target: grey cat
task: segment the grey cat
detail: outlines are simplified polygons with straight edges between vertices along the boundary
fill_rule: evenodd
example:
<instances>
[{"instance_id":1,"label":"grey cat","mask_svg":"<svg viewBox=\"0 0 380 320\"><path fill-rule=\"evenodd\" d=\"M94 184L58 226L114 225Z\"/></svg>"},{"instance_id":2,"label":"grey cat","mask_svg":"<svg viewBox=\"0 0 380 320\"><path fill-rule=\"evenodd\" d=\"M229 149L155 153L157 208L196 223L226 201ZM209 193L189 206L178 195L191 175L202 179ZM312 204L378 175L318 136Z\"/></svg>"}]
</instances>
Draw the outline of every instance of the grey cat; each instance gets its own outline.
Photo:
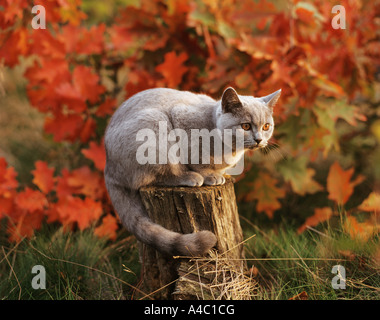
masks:
<instances>
[{"instance_id":1,"label":"grey cat","mask_svg":"<svg viewBox=\"0 0 380 320\"><path fill-rule=\"evenodd\" d=\"M267 96L259 98L238 95L232 87L225 89L221 99L217 101L206 95L163 88L149 89L136 94L123 103L116 111L110 121L105 134L106 157L105 178L106 186L112 202L124 226L142 242L151 246L162 253L170 255L203 255L216 244L216 236L211 232L206 230L189 234L179 234L154 223L147 216L138 192L139 188L149 185L182 186L222 185L225 181L223 174L241 158L246 150L265 147L272 135L274 127L273 108L281 93L279 90ZM166 145L160 145L155 141L136 139L142 130L146 129L159 136L160 124L166 124L167 133L175 129L190 134L196 129L218 130L231 129L232 135L236 135L238 128L244 135L243 147L239 148L236 143L232 143L230 154L217 155L212 147L205 151L210 153L210 162L205 164L200 160L187 162L151 163L140 164L136 156L143 143L151 151L156 151L154 159L164 156L177 140L165 141ZM189 149L195 144L191 141L188 145Z\"/></svg>"}]
</instances>

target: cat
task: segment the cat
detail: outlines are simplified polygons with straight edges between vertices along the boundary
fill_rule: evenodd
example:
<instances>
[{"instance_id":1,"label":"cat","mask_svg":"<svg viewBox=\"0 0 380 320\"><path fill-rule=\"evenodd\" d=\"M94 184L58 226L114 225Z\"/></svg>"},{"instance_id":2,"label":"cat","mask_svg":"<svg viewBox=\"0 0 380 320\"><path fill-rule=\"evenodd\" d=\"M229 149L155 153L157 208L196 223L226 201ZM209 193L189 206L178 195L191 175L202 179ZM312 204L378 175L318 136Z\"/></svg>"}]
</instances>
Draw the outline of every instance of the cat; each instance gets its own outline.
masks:
<instances>
[{"instance_id":1,"label":"cat","mask_svg":"<svg viewBox=\"0 0 380 320\"><path fill-rule=\"evenodd\" d=\"M220 100L215 100L207 95L165 88L149 89L138 93L128 99L115 111L106 129L105 136L106 157L105 182L111 201L123 224L140 241L154 248L165 255L203 255L215 246L217 240L212 232L205 230L189 234L176 233L152 222L147 215L138 192L139 188L150 185L177 186L185 186L190 187L206 185L221 185L225 183L224 172L234 165L226 160L230 156L235 163L241 158L246 150L264 148L273 134L274 125L273 116L273 108L280 96L281 90L261 98L239 95L231 86L224 91ZM161 129L161 124L165 124L167 131L175 130L191 134L195 129L220 130L230 129L234 137L239 131L244 138L243 145L239 148L236 143L232 143L230 155L223 154L223 159L217 159L211 147L208 151L211 155L209 164L198 161L190 161L186 163L141 163L136 155L144 143L149 151L155 151L154 160L165 155L176 140L165 141L166 145L158 145L157 140L147 141L137 138L143 129L158 136Z\"/></svg>"}]
</instances>

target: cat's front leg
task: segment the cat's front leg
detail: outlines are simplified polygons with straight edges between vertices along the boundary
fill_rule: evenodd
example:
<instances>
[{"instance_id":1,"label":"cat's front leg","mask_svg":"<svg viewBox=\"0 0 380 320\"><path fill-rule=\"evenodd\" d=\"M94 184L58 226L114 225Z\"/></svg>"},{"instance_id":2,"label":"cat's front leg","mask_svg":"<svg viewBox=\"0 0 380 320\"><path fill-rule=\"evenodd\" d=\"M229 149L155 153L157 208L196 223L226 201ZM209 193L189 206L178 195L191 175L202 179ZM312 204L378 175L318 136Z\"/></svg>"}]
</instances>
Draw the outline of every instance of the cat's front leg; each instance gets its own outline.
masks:
<instances>
[{"instance_id":1,"label":"cat's front leg","mask_svg":"<svg viewBox=\"0 0 380 320\"><path fill-rule=\"evenodd\" d=\"M194 171L186 171L179 175L174 175L166 176L160 180L156 181L156 185L175 186L182 186L195 187L202 186L204 182L204 177L200 174Z\"/></svg>"},{"instance_id":2,"label":"cat's front leg","mask_svg":"<svg viewBox=\"0 0 380 320\"><path fill-rule=\"evenodd\" d=\"M208 174L204 176L204 185L223 185L225 182L226 181L224 176L223 175L223 174L216 172L212 172L214 173L208 173Z\"/></svg>"}]
</instances>

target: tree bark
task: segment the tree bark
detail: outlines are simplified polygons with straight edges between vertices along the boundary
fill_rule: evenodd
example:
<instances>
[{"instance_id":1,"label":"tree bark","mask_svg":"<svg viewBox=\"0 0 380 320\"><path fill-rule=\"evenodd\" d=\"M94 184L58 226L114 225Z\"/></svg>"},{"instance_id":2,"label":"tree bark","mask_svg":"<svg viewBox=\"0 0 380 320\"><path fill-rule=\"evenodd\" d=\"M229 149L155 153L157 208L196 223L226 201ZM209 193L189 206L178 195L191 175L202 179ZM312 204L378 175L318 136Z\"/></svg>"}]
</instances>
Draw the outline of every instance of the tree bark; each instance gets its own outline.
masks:
<instances>
[{"instance_id":1,"label":"tree bark","mask_svg":"<svg viewBox=\"0 0 380 320\"><path fill-rule=\"evenodd\" d=\"M161 254L152 248L144 244L140 244L140 258L142 265L143 291L150 293L149 297L160 299L201 299L234 298L234 291L243 282L248 282L245 274L247 267L244 259L242 230L240 224L233 184L231 180L227 180L225 184L221 186L183 187L145 187L140 190L141 197L150 219L166 228L183 234L206 230L212 231L217 237L217 247L205 257L168 257ZM229 286L232 290L226 290Z\"/></svg>"}]
</instances>

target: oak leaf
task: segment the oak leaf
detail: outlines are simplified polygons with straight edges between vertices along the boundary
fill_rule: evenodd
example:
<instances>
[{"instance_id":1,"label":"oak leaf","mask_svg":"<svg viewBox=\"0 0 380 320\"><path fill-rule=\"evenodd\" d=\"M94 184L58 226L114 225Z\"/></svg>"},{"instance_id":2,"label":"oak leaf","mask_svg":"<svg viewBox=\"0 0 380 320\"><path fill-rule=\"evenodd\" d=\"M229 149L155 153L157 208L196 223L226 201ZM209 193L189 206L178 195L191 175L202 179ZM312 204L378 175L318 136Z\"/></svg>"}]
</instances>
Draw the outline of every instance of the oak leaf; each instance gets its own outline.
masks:
<instances>
[{"instance_id":1,"label":"oak leaf","mask_svg":"<svg viewBox=\"0 0 380 320\"><path fill-rule=\"evenodd\" d=\"M348 216L343 226L345 231L349 234L352 239L356 239L362 241L367 241L371 236L380 231L380 227L376 224L371 223L367 221L363 222L358 222L356 218L353 216Z\"/></svg>"},{"instance_id":2,"label":"oak leaf","mask_svg":"<svg viewBox=\"0 0 380 320\"><path fill-rule=\"evenodd\" d=\"M89 149L82 149L81 151L85 156L87 158L93 161L95 165L95 167L101 171L103 171L105 167L106 161L106 155L105 150L104 141L103 139L100 145L99 145L92 141L91 141L89 145Z\"/></svg>"},{"instance_id":3,"label":"oak leaf","mask_svg":"<svg viewBox=\"0 0 380 320\"><path fill-rule=\"evenodd\" d=\"M59 218L63 225L69 225L76 222L80 230L83 230L90 226L92 222L94 222L98 220L102 213L102 207L100 203L95 201L88 197L87 196L84 200L78 197L68 196L66 199L60 200L57 204L55 208L59 214Z\"/></svg>"},{"instance_id":4,"label":"oak leaf","mask_svg":"<svg viewBox=\"0 0 380 320\"><path fill-rule=\"evenodd\" d=\"M85 143L95 134L96 122L91 116L88 116L86 120L84 122L83 126L80 130L79 134L79 138L81 141L81 142Z\"/></svg>"},{"instance_id":5,"label":"oak leaf","mask_svg":"<svg viewBox=\"0 0 380 320\"><path fill-rule=\"evenodd\" d=\"M53 117L49 117L45 118L44 130L48 133L53 134L54 141L59 142L63 140L74 141L78 136L83 126L83 119L81 115L77 114L72 114L64 115L61 113L56 113Z\"/></svg>"},{"instance_id":6,"label":"oak leaf","mask_svg":"<svg viewBox=\"0 0 380 320\"><path fill-rule=\"evenodd\" d=\"M243 198L247 201L257 200L257 211L261 212L265 212L269 218L273 218L274 211L280 208L282 204L277 200L285 196L285 191L281 189L276 186L277 180L266 173L260 173L253 183L248 184L252 187L252 190Z\"/></svg>"},{"instance_id":7,"label":"oak leaf","mask_svg":"<svg viewBox=\"0 0 380 320\"><path fill-rule=\"evenodd\" d=\"M111 240L116 240L116 236L117 236L116 232L118 229L118 221L115 217L110 214L107 214L102 220L102 224L96 228L95 227L94 234L100 237L105 237L110 239Z\"/></svg>"},{"instance_id":8,"label":"oak leaf","mask_svg":"<svg viewBox=\"0 0 380 320\"><path fill-rule=\"evenodd\" d=\"M41 210L37 210L32 213L25 211L20 214L16 214L18 219L9 219L7 225L7 232L9 235L9 241L14 242L19 242L25 237L29 238L34 235L35 230L38 230L41 226L42 222L44 218L44 214Z\"/></svg>"},{"instance_id":9,"label":"oak leaf","mask_svg":"<svg viewBox=\"0 0 380 320\"><path fill-rule=\"evenodd\" d=\"M101 94L105 93L105 89L99 82L99 76L95 73L94 73L92 69L86 66L80 65L74 69L73 74L73 84L78 90L84 99L86 99L93 103L97 102L99 99Z\"/></svg>"},{"instance_id":10,"label":"oak leaf","mask_svg":"<svg viewBox=\"0 0 380 320\"><path fill-rule=\"evenodd\" d=\"M55 181L53 176L54 172L54 168L50 168L48 167L46 162L40 160L35 162L35 170L32 170L33 177L34 177L32 181L42 192L46 194L48 193L53 189L54 185L54 181Z\"/></svg>"},{"instance_id":11,"label":"oak leaf","mask_svg":"<svg viewBox=\"0 0 380 320\"><path fill-rule=\"evenodd\" d=\"M67 185L73 189L71 190L76 190L72 193L81 194L89 197L93 199L99 199L103 196L105 189L104 183L100 176L98 172L94 172L90 170L86 165L82 167L74 170L69 174L67 176Z\"/></svg>"},{"instance_id":12,"label":"oak leaf","mask_svg":"<svg viewBox=\"0 0 380 320\"><path fill-rule=\"evenodd\" d=\"M188 67L184 66L184 62L188 60L188 56L184 51L178 55L173 51L168 53L164 57L164 62L156 67L156 71L160 72L164 77L169 87L174 88L178 86L181 83L183 75L188 71Z\"/></svg>"},{"instance_id":13,"label":"oak leaf","mask_svg":"<svg viewBox=\"0 0 380 320\"><path fill-rule=\"evenodd\" d=\"M328 198L332 200L341 205L345 204L352 194L355 186L361 183L365 178L359 174L356 179L352 181L350 181L354 173L354 168L351 168L345 171L341 167L338 162L334 162L331 166L328 174L327 181L327 189L329 193Z\"/></svg>"},{"instance_id":14,"label":"oak leaf","mask_svg":"<svg viewBox=\"0 0 380 320\"><path fill-rule=\"evenodd\" d=\"M307 226L312 227L316 226L322 222L329 220L333 214L333 210L329 207L325 207L323 208L315 208L314 211L314 215L310 217L307 218L303 225L302 225L296 230L299 234L303 232L309 227Z\"/></svg>"},{"instance_id":15,"label":"oak leaf","mask_svg":"<svg viewBox=\"0 0 380 320\"><path fill-rule=\"evenodd\" d=\"M102 103L99 105L95 113L95 115L100 117L104 117L113 113L113 112L116 107L116 99L108 98L110 99L107 99Z\"/></svg>"},{"instance_id":16,"label":"oak leaf","mask_svg":"<svg viewBox=\"0 0 380 320\"><path fill-rule=\"evenodd\" d=\"M315 174L315 170L311 168L307 168L308 159L302 156L297 158L291 159L291 158L281 162L278 167L279 172L281 173L285 180L291 184L293 191L301 195L305 195L307 193L311 194L323 190L322 186L314 180L312 179Z\"/></svg>"},{"instance_id":17,"label":"oak leaf","mask_svg":"<svg viewBox=\"0 0 380 320\"><path fill-rule=\"evenodd\" d=\"M37 190L33 190L27 187L25 190L17 194L15 198L15 204L21 209L25 210L29 212L33 212L38 210L41 211L48 205L48 202L44 194Z\"/></svg>"},{"instance_id":18,"label":"oak leaf","mask_svg":"<svg viewBox=\"0 0 380 320\"><path fill-rule=\"evenodd\" d=\"M14 168L12 167L7 167L7 163L5 159L1 157L0 160L0 195L2 195L8 198L11 196L11 191L18 187L18 183L16 179L17 174Z\"/></svg>"}]
</instances>

